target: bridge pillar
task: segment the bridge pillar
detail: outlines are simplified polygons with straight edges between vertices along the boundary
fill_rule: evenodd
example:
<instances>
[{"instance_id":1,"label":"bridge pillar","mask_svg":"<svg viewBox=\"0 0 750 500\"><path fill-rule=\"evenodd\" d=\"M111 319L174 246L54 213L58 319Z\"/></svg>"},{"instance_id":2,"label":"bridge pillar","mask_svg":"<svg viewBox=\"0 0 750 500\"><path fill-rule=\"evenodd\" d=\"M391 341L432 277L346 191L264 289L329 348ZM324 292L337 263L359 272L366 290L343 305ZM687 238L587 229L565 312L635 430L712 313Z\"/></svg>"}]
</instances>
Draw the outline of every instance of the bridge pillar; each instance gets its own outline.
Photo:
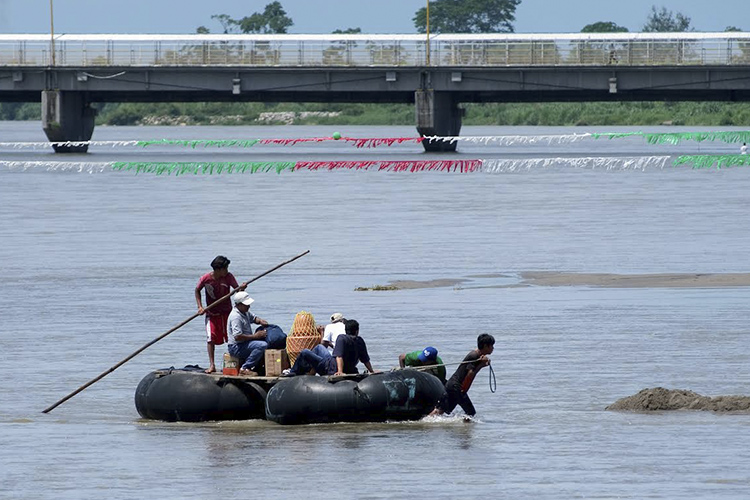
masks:
<instances>
[{"instance_id":1,"label":"bridge pillar","mask_svg":"<svg viewBox=\"0 0 750 500\"><path fill-rule=\"evenodd\" d=\"M86 100L84 94L79 92L52 90L43 90L42 95L42 127L49 141L54 142L81 141L87 141L91 139L95 123L95 111ZM53 145L55 152L60 153L85 153L88 149L88 145L73 146Z\"/></svg>"},{"instance_id":2,"label":"bridge pillar","mask_svg":"<svg viewBox=\"0 0 750 500\"><path fill-rule=\"evenodd\" d=\"M423 136L459 136L462 122L463 109L458 108L457 103L449 92L436 92L431 89L420 89L415 92L415 104L416 124L418 133ZM452 152L456 151L457 142L432 141L426 140L422 142L425 152Z\"/></svg>"}]
</instances>

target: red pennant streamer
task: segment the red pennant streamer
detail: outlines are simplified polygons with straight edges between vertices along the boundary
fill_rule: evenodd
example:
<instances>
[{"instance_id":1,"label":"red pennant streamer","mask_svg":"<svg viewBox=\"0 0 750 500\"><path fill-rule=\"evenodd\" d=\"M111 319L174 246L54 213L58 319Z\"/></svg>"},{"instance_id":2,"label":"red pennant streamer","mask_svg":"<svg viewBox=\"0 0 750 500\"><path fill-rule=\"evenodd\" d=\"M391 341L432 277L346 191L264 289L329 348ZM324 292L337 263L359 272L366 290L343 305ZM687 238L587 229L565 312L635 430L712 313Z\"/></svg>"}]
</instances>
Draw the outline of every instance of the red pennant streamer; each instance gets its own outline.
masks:
<instances>
[{"instance_id":1,"label":"red pennant streamer","mask_svg":"<svg viewBox=\"0 0 750 500\"><path fill-rule=\"evenodd\" d=\"M482 160L440 160L426 161L418 160L416 161L306 161L297 162L294 167L295 171L304 169L313 171L322 170L335 170L339 169L360 170L366 170L372 167L377 167L377 171L408 172L437 171L471 173L481 169L482 164Z\"/></svg>"},{"instance_id":2,"label":"red pennant streamer","mask_svg":"<svg viewBox=\"0 0 750 500\"><path fill-rule=\"evenodd\" d=\"M400 144L412 142L418 144L424 140L423 137L407 137L385 138L363 138L341 137L339 140L332 137L315 137L311 138L277 139L272 138L259 140L259 144L292 146L301 143L316 143L340 140L353 145L357 148L373 148L381 146L391 146L395 144Z\"/></svg>"}]
</instances>

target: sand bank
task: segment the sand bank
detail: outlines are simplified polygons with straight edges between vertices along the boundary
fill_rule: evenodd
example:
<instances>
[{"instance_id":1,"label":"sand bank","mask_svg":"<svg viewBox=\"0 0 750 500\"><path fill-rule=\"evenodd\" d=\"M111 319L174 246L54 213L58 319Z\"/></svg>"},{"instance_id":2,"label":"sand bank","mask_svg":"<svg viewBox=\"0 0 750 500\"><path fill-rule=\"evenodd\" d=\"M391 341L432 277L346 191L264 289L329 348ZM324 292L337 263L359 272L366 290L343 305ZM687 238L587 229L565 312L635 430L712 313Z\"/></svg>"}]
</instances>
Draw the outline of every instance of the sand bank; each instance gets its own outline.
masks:
<instances>
[{"instance_id":1,"label":"sand bank","mask_svg":"<svg viewBox=\"0 0 750 500\"><path fill-rule=\"evenodd\" d=\"M622 411L655 411L678 410L694 410L720 412L750 412L750 396L723 396L709 397L687 390L669 390L661 387L644 389L634 395L623 398L606 407L607 410Z\"/></svg>"},{"instance_id":2,"label":"sand bank","mask_svg":"<svg viewBox=\"0 0 750 500\"><path fill-rule=\"evenodd\" d=\"M718 288L750 286L750 273L738 273L706 274L695 273L649 274L634 274L630 275L590 273L546 272L525 272L521 274L522 282L530 285L543 286L584 286L614 288Z\"/></svg>"},{"instance_id":3,"label":"sand bank","mask_svg":"<svg viewBox=\"0 0 750 500\"><path fill-rule=\"evenodd\" d=\"M400 280L392 281L386 285L377 285L369 287L358 287L357 291L416 289L445 287L476 288L510 288L532 286L562 287L567 286L613 288L722 288L750 286L750 273L678 273L632 274L581 273L545 271L529 271L517 275L499 274L489 274L471 275L464 278L443 278L424 281L408 280ZM498 279L505 282L498 285Z\"/></svg>"}]
</instances>

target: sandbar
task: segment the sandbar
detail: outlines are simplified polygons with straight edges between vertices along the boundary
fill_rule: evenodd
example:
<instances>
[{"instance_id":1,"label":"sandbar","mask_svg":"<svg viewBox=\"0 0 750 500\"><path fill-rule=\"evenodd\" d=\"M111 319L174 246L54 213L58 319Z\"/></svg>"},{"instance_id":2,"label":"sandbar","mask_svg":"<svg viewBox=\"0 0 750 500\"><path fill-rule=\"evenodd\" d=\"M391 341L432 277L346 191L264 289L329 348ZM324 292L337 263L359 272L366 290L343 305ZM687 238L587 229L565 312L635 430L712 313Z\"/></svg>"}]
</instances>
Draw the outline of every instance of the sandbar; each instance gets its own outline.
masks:
<instances>
[{"instance_id":1,"label":"sandbar","mask_svg":"<svg viewBox=\"0 0 750 500\"><path fill-rule=\"evenodd\" d=\"M609 288L721 288L750 286L750 273L671 273L649 274L626 274L584 273L556 272L521 272L522 283L539 286L585 286Z\"/></svg>"},{"instance_id":2,"label":"sandbar","mask_svg":"<svg viewBox=\"0 0 750 500\"><path fill-rule=\"evenodd\" d=\"M645 412L656 411L689 410L720 412L750 412L750 397L738 395L709 397L688 390L668 389L661 387L643 389L634 395L623 398L605 408L607 410Z\"/></svg>"}]
</instances>

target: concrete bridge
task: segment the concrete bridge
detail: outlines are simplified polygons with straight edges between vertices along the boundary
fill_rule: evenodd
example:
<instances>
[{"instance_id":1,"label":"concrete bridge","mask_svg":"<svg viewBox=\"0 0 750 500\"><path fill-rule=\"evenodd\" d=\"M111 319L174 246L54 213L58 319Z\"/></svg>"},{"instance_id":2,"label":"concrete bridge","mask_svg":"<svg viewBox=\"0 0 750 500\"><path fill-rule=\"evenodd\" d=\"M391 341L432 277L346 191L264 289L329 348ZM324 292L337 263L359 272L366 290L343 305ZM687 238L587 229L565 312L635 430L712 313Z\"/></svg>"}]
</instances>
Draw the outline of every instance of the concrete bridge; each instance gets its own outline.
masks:
<instances>
[{"instance_id":1,"label":"concrete bridge","mask_svg":"<svg viewBox=\"0 0 750 500\"><path fill-rule=\"evenodd\" d=\"M626 33L622 34L546 34L434 35L427 41L425 35L57 35L0 35L0 101L42 101L43 127L51 142L90 140L93 132L95 112L90 105L96 102L189 102L220 101L415 103L416 130L425 135L459 135L463 102L642 101L750 101L750 33ZM424 142L426 150L445 150L456 145ZM86 151L86 146L55 146L57 152Z\"/></svg>"}]
</instances>

